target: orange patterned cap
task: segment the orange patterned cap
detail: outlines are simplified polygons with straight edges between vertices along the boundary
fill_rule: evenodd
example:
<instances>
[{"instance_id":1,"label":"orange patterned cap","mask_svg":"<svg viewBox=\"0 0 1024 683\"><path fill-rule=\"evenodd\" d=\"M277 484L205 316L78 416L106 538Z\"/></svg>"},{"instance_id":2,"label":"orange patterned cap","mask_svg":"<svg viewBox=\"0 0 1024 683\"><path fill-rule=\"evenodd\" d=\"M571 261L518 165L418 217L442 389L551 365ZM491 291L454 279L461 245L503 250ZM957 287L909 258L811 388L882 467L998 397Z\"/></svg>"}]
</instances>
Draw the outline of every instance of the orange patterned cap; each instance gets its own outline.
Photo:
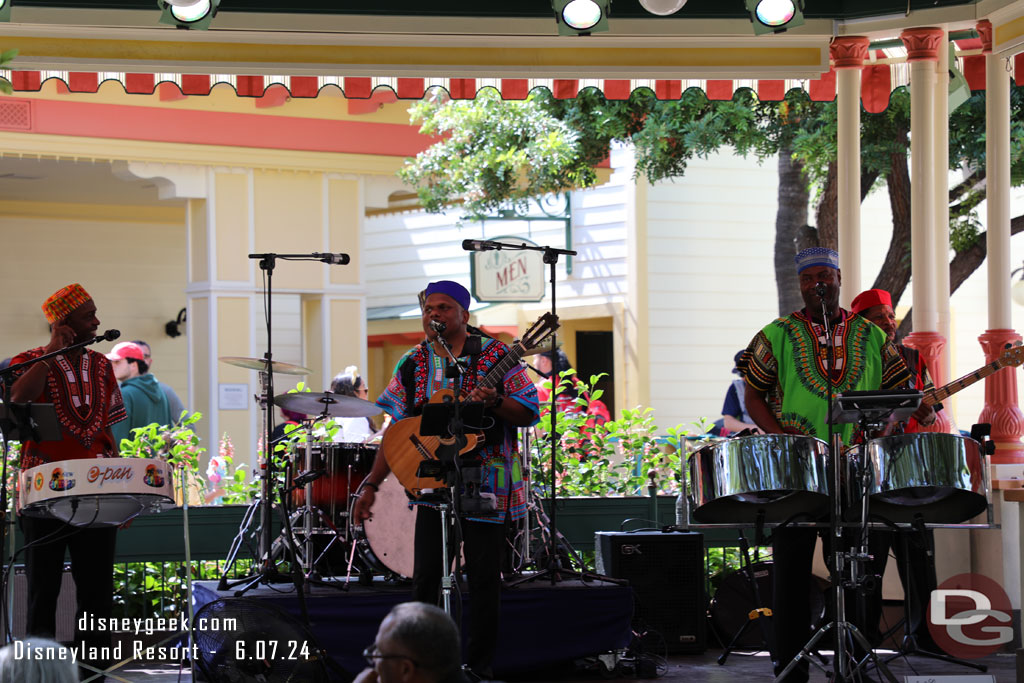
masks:
<instances>
[{"instance_id":1,"label":"orange patterned cap","mask_svg":"<svg viewBox=\"0 0 1024 683\"><path fill-rule=\"evenodd\" d=\"M64 318L78 307L92 299L80 284L75 283L63 287L48 298L42 307L48 322L52 324Z\"/></svg>"}]
</instances>

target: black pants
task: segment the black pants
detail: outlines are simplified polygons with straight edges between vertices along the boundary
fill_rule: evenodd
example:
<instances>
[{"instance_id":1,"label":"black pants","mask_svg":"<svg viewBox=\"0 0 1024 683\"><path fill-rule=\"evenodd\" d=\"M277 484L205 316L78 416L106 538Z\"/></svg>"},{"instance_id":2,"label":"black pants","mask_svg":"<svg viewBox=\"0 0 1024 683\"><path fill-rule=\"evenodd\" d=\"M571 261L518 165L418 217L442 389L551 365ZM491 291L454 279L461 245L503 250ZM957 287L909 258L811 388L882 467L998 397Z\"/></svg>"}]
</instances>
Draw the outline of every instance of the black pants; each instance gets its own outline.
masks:
<instances>
[{"instance_id":1,"label":"black pants","mask_svg":"<svg viewBox=\"0 0 1024 683\"><path fill-rule=\"evenodd\" d=\"M906 602L908 622L905 626L906 635L914 637L920 647L932 651L938 650L928 630L927 613L931 592L937 588L937 582L934 558L934 532L930 529L916 529L902 529L897 532L887 530L872 532L870 544L872 554L875 558L874 571L879 574L883 574L890 546L894 552ZM877 613L881 612L881 595L879 591ZM874 608L869 608L869 616Z\"/></svg>"},{"instance_id":2,"label":"black pants","mask_svg":"<svg viewBox=\"0 0 1024 683\"><path fill-rule=\"evenodd\" d=\"M486 672L491 668L497 647L501 592L501 580L500 565L505 536L503 524L481 522L463 521L461 525L469 592L469 637L467 645L467 665L477 672ZM440 514L437 510L421 505L417 513L414 546L414 559L413 596L415 600L439 605L442 572L442 550ZM449 530L449 544L453 555L456 546L452 526Z\"/></svg>"},{"instance_id":3,"label":"black pants","mask_svg":"<svg viewBox=\"0 0 1024 683\"><path fill-rule=\"evenodd\" d=\"M70 553L72 574L76 588L75 643L90 649L110 647L111 642L109 629L79 629L79 619L86 613L93 617L107 619L111 616L113 592L113 568L117 527L80 528L70 526L58 520L20 516L19 520L26 544L25 558L28 600L27 634L54 638L56 631L56 608L60 590L66 549ZM89 663L106 668L106 660L91 661L86 658Z\"/></svg>"}]
</instances>

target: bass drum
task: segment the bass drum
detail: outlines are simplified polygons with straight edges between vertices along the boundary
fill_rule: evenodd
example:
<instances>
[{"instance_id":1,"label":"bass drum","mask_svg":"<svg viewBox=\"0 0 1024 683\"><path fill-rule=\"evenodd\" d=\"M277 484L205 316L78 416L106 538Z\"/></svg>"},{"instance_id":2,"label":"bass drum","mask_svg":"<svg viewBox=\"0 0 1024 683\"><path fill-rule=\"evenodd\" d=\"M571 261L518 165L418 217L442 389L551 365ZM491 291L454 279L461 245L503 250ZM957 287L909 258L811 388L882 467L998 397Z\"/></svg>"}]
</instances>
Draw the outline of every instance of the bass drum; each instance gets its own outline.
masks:
<instances>
[{"instance_id":1,"label":"bass drum","mask_svg":"<svg viewBox=\"0 0 1024 683\"><path fill-rule=\"evenodd\" d=\"M394 475L390 475L382 481L376 494L371 517L359 524L352 524L352 536L358 553L373 570L383 573L390 573L402 579L411 579L413 572L413 561L416 514L416 506L410 506L405 490Z\"/></svg>"},{"instance_id":2,"label":"bass drum","mask_svg":"<svg viewBox=\"0 0 1024 683\"><path fill-rule=\"evenodd\" d=\"M403 579L411 579L414 571L414 538L418 505L410 505L410 500L399 480L393 475L389 475L380 485L376 495L371 517L360 524L352 524L352 536L358 553L371 569Z\"/></svg>"},{"instance_id":3,"label":"bass drum","mask_svg":"<svg viewBox=\"0 0 1024 683\"><path fill-rule=\"evenodd\" d=\"M724 576L716 591L709 608L709 620L715 634L723 646L727 646L748 620L748 613L760 607L773 607L773 563L769 561L752 563L748 569L749 574L743 570L736 570ZM829 583L818 576L813 576L810 588L812 630L816 631L824 622L826 617L826 591ZM761 626L755 621L749 625L733 646L739 650L759 650L768 648ZM753 575L762 604L758 604L753 587L748 577ZM771 621L767 628L771 634Z\"/></svg>"}]
</instances>

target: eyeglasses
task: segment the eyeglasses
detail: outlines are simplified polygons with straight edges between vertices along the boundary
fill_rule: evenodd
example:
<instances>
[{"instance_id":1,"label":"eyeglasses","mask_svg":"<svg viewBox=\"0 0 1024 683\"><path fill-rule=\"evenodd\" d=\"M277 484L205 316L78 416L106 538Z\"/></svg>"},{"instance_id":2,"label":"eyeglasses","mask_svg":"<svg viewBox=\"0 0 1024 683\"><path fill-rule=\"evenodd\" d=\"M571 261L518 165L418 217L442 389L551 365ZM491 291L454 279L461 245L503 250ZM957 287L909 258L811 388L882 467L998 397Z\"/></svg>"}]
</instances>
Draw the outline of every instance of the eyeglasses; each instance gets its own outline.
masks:
<instances>
[{"instance_id":1,"label":"eyeglasses","mask_svg":"<svg viewBox=\"0 0 1024 683\"><path fill-rule=\"evenodd\" d=\"M419 666L418 662L409 656L396 654L384 654L380 652L376 644L374 644L366 647L361 654L372 667L376 664L375 660L392 659L405 659L409 661L415 666Z\"/></svg>"}]
</instances>

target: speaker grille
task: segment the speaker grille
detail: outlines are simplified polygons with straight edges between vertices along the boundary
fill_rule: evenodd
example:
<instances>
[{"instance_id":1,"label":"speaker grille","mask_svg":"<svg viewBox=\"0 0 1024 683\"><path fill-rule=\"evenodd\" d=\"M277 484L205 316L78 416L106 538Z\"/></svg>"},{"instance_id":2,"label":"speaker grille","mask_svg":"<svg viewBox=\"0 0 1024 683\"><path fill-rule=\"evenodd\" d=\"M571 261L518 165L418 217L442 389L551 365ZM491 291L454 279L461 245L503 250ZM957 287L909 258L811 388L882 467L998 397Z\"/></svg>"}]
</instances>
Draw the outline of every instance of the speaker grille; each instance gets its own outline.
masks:
<instances>
[{"instance_id":1,"label":"speaker grille","mask_svg":"<svg viewBox=\"0 0 1024 683\"><path fill-rule=\"evenodd\" d=\"M610 577L628 579L636 597L636 618L648 627L661 633L670 653L702 653L706 648L706 599L704 591L703 534L691 532L662 533L655 530L629 533L596 532L597 571Z\"/></svg>"}]
</instances>

